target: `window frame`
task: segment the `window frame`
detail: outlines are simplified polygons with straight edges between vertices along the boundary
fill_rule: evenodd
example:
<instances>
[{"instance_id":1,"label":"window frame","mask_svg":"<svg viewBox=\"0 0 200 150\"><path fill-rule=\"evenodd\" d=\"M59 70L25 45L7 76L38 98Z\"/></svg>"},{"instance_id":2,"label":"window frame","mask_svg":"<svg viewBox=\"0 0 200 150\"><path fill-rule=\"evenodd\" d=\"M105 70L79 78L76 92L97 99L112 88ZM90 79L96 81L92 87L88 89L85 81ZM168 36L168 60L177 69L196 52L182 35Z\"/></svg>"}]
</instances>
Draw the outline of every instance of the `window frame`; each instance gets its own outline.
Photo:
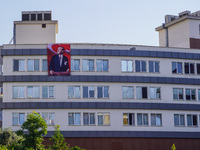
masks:
<instances>
[{"instance_id":1,"label":"window frame","mask_svg":"<svg viewBox=\"0 0 200 150\"><path fill-rule=\"evenodd\" d=\"M147 113L137 113L137 125L140 126L149 126L149 114ZM139 124L139 120L138 122L139 118L138 120L138 115L142 115L141 122L141 124ZM147 115L147 124L146 124L144 119L144 115Z\"/></svg>"},{"instance_id":2,"label":"window frame","mask_svg":"<svg viewBox=\"0 0 200 150\"><path fill-rule=\"evenodd\" d=\"M55 112L42 112L42 117L48 126L54 126L55 124L55 120L56 120L55 117ZM53 114L54 116L53 118L55 119L53 121L50 121L53 119L50 118L50 114ZM45 120L44 114L47 114L47 120ZM53 123L52 124L52 122L53 122Z\"/></svg>"},{"instance_id":3,"label":"window frame","mask_svg":"<svg viewBox=\"0 0 200 150\"><path fill-rule=\"evenodd\" d=\"M27 65L25 64L25 59L13 59L13 70L15 72L16 71L16 72L25 72L25 66ZM15 66L15 61L18 61L18 63L17 66ZM20 62L23 61L23 66L22 67ZM16 69L15 67L17 67ZM22 68L20 69L20 68ZM21 66L21 67L20 66Z\"/></svg>"},{"instance_id":4,"label":"window frame","mask_svg":"<svg viewBox=\"0 0 200 150\"><path fill-rule=\"evenodd\" d=\"M95 86L87 86L83 85L82 88L82 98L89 98L87 99L95 98ZM84 94L84 87L87 87L88 88L87 91L87 95L89 96L85 97ZM91 88L93 88L94 96L92 98L90 95L90 91L93 91L91 90L88 89Z\"/></svg>"},{"instance_id":5,"label":"window frame","mask_svg":"<svg viewBox=\"0 0 200 150\"><path fill-rule=\"evenodd\" d=\"M134 86L122 86L122 99L134 99ZM132 97L129 95L131 94L130 91L132 87ZM126 97L123 96L127 95L126 96ZM124 92L124 90L125 90L125 91Z\"/></svg>"},{"instance_id":6,"label":"window frame","mask_svg":"<svg viewBox=\"0 0 200 150\"><path fill-rule=\"evenodd\" d=\"M96 116L94 112L83 112L83 125L86 126L95 126L96 124ZM88 114L87 118L88 116L88 124L85 124L84 115L84 114ZM91 114L94 114L94 123L91 123Z\"/></svg>"},{"instance_id":7,"label":"window frame","mask_svg":"<svg viewBox=\"0 0 200 150\"><path fill-rule=\"evenodd\" d=\"M81 113L79 112L68 112L68 126L80 126L81 124ZM72 119L72 125L70 122L70 114L74 114L72 116L73 118L72 117L73 121ZM79 121L77 124L76 119L77 116L75 114L79 114L78 122Z\"/></svg>"},{"instance_id":8,"label":"window frame","mask_svg":"<svg viewBox=\"0 0 200 150\"><path fill-rule=\"evenodd\" d=\"M184 88L173 88L172 91L173 89L172 93L173 91L173 100L177 100L179 101L184 100L184 94L185 96L184 92ZM175 96L174 96L176 93L174 95L174 90L177 90L177 99L175 99ZM180 90L182 90L182 99L180 99Z\"/></svg>"},{"instance_id":9,"label":"window frame","mask_svg":"<svg viewBox=\"0 0 200 150\"><path fill-rule=\"evenodd\" d=\"M101 86L97 86L97 98L100 99L108 99L110 96L109 91L109 86ZM102 87L101 94L102 92L102 97L99 97L99 93L98 88L99 88ZM105 92L104 94L105 90L105 87L107 87L108 89L107 94L108 92L108 97L105 97Z\"/></svg>"},{"instance_id":10,"label":"window frame","mask_svg":"<svg viewBox=\"0 0 200 150\"><path fill-rule=\"evenodd\" d=\"M123 126L135 126L135 113L123 113ZM124 116L127 115L127 117ZM130 118L131 115L131 120ZM126 122L128 123L125 123Z\"/></svg>"},{"instance_id":11,"label":"window frame","mask_svg":"<svg viewBox=\"0 0 200 150\"><path fill-rule=\"evenodd\" d=\"M160 61L156 61L150 60L148 62L149 66L149 73L160 73ZM151 70L150 67L150 65L151 67L150 62L152 62L153 66L152 65L153 71L150 71ZM158 71L155 70L157 70L156 67L156 63L158 63Z\"/></svg>"},{"instance_id":12,"label":"window frame","mask_svg":"<svg viewBox=\"0 0 200 150\"><path fill-rule=\"evenodd\" d=\"M48 72L48 60L46 59L42 59L42 71L44 72ZM46 61L46 65L45 66L44 61Z\"/></svg>"},{"instance_id":13,"label":"window frame","mask_svg":"<svg viewBox=\"0 0 200 150\"><path fill-rule=\"evenodd\" d=\"M82 59L82 71L85 72L94 72L95 70L95 63L94 59ZM93 68L92 69L94 70L90 70L90 61L93 62ZM88 61L86 63L87 67L86 65L86 71L84 68L84 61Z\"/></svg>"},{"instance_id":14,"label":"window frame","mask_svg":"<svg viewBox=\"0 0 200 150\"><path fill-rule=\"evenodd\" d=\"M26 97L25 94L25 86L12 86L12 98L15 99L24 99ZM19 88L23 88L23 97L20 97L20 92ZM14 88L17 87L17 93L18 93L16 98L14 95Z\"/></svg>"},{"instance_id":15,"label":"window frame","mask_svg":"<svg viewBox=\"0 0 200 150\"><path fill-rule=\"evenodd\" d=\"M186 115L187 121L187 127L198 127L199 122L198 121L198 115L196 114L188 114ZM191 123L193 124L189 125L188 119L188 116L191 116ZM196 125L194 125L194 116L196 116Z\"/></svg>"},{"instance_id":16,"label":"window frame","mask_svg":"<svg viewBox=\"0 0 200 150\"><path fill-rule=\"evenodd\" d=\"M160 100L161 98L161 87L149 87L149 99L152 100ZM151 95L152 97L151 90L152 89L156 89L156 92L155 91L152 91L156 93L154 93L153 93L154 97L152 99ZM159 88L159 97L157 99L157 91Z\"/></svg>"},{"instance_id":17,"label":"window frame","mask_svg":"<svg viewBox=\"0 0 200 150\"><path fill-rule=\"evenodd\" d=\"M40 98L40 86L36 86L38 85L34 86L36 85L32 86L28 85L27 87L27 98L31 99L35 99ZM33 89L32 94L34 95L31 97L29 97L29 93L28 92L29 92L28 87L32 87ZM38 88L38 97L35 96L35 88Z\"/></svg>"},{"instance_id":18,"label":"window frame","mask_svg":"<svg viewBox=\"0 0 200 150\"><path fill-rule=\"evenodd\" d=\"M107 59L96 59L96 71L99 72L109 72L109 60ZM107 61L107 68L105 71L104 68L104 61ZM101 62L100 66L101 64L100 68L102 69L98 70L99 66L98 68L98 61L102 61Z\"/></svg>"},{"instance_id":19,"label":"window frame","mask_svg":"<svg viewBox=\"0 0 200 150\"><path fill-rule=\"evenodd\" d=\"M17 126L22 125L25 121L26 117L25 119L25 113L19 112L12 112L12 120L12 126ZM16 116L13 116L15 114L17 114L17 124L14 124L14 117ZM23 119L23 123L21 123L20 118L20 114L23 114L24 115Z\"/></svg>"},{"instance_id":20,"label":"window frame","mask_svg":"<svg viewBox=\"0 0 200 150\"><path fill-rule=\"evenodd\" d=\"M42 85L42 96L43 99L48 99L55 98L55 86L49 85ZM44 87L47 87L47 97L45 97L43 96L44 94L43 95L44 90L43 92L44 88L43 90ZM50 94L51 90L50 87L53 87L53 93L51 94ZM52 95L53 94L53 97L49 95L51 95Z\"/></svg>"},{"instance_id":21,"label":"window frame","mask_svg":"<svg viewBox=\"0 0 200 150\"><path fill-rule=\"evenodd\" d=\"M150 115L151 116L151 126L162 126L162 114L159 114L159 113L152 113ZM157 124L157 116L160 115L160 118L159 119L160 119L158 124ZM153 118L152 116L155 115L155 120ZM155 122L154 122L155 121Z\"/></svg>"},{"instance_id":22,"label":"window frame","mask_svg":"<svg viewBox=\"0 0 200 150\"><path fill-rule=\"evenodd\" d=\"M195 67L195 63L188 62L184 62L184 73L188 75L195 75ZM186 73L186 64L188 64L188 73ZM192 74L191 71L192 73L191 67L192 63L193 65L193 70L194 72Z\"/></svg>"},{"instance_id":23,"label":"window frame","mask_svg":"<svg viewBox=\"0 0 200 150\"><path fill-rule=\"evenodd\" d=\"M182 62L172 62L172 74L183 74L183 63ZM176 72L174 72L173 67L173 63L175 63L176 66L175 67ZM181 72L179 72L179 65L177 64L181 64Z\"/></svg>"},{"instance_id":24,"label":"window frame","mask_svg":"<svg viewBox=\"0 0 200 150\"><path fill-rule=\"evenodd\" d=\"M81 97L81 87L78 85L68 85L68 98L71 99L80 99ZM72 90L73 94L72 97L70 97L70 88L72 88L73 92ZM79 93L75 93L77 92L75 88L79 88ZM78 94L78 97L76 97L76 94Z\"/></svg>"},{"instance_id":25,"label":"window frame","mask_svg":"<svg viewBox=\"0 0 200 150\"><path fill-rule=\"evenodd\" d=\"M27 59L27 72L39 72L40 70L40 59ZM32 68L29 66L30 65L28 61L33 61L33 63L32 66L33 64ZM38 65L37 63L38 67L37 65L38 69L37 71L36 69L36 63L35 65L36 62L34 61L38 61ZM30 70L29 71L30 68L32 69Z\"/></svg>"},{"instance_id":26,"label":"window frame","mask_svg":"<svg viewBox=\"0 0 200 150\"><path fill-rule=\"evenodd\" d=\"M142 86L136 86L136 94L136 99L148 99L149 95L148 97L148 87ZM141 88L141 94L140 94L142 97L138 97L138 91L137 93L138 89L137 91L138 88ZM146 88L146 93L146 97L143 97L143 95L145 95L145 93L143 93L143 88Z\"/></svg>"},{"instance_id":27,"label":"window frame","mask_svg":"<svg viewBox=\"0 0 200 150\"><path fill-rule=\"evenodd\" d=\"M177 127L185 127L186 123L185 125L186 121L185 123L186 118L185 120L185 114L174 114L174 126ZM175 118L176 120L175 115L179 116L178 117L178 124L176 124L176 122ZM183 123L182 125L181 117L181 115L183 119Z\"/></svg>"},{"instance_id":28,"label":"window frame","mask_svg":"<svg viewBox=\"0 0 200 150\"><path fill-rule=\"evenodd\" d=\"M138 73L146 73L147 71L147 61L145 60L135 60L135 72ZM139 70L137 70L138 66L137 67L138 63L136 62L139 62ZM145 70L143 70L143 66L145 63ZM143 63L144 63L144 64L143 65Z\"/></svg>"},{"instance_id":29,"label":"window frame","mask_svg":"<svg viewBox=\"0 0 200 150\"><path fill-rule=\"evenodd\" d=\"M97 122L98 126L110 126L111 125L110 118L110 113L108 112L98 112L97 115ZM103 120L102 119L102 124L99 123L99 116L101 115ZM108 116L109 117L108 120L109 123L107 124L105 123L106 119L105 117Z\"/></svg>"},{"instance_id":30,"label":"window frame","mask_svg":"<svg viewBox=\"0 0 200 150\"><path fill-rule=\"evenodd\" d=\"M70 70L75 72L79 72L80 70L80 59L71 59L70 62L71 63L70 66ZM75 61L78 61L79 67L78 65L78 69L76 69L75 65Z\"/></svg>"},{"instance_id":31,"label":"window frame","mask_svg":"<svg viewBox=\"0 0 200 150\"><path fill-rule=\"evenodd\" d=\"M121 72L133 72L133 64L133 60L121 60ZM131 63L131 68L129 66L129 62L131 62L132 64ZM124 63L123 65L123 61L125 63L125 67L123 67ZM132 70L129 71L130 68ZM125 68L125 70L122 69Z\"/></svg>"},{"instance_id":32,"label":"window frame","mask_svg":"<svg viewBox=\"0 0 200 150\"><path fill-rule=\"evenodd\" d=\"M187 101L196 101L197 100L196 95L196 89L192 88L185 88L185 99ZM186 90L189 90L190 94L189 97L190 95L190 99L187 99L187 91ZM195 94L195 99L191 98L193 97L192 92L193 89Z\"/></svg>"}]
</instances>

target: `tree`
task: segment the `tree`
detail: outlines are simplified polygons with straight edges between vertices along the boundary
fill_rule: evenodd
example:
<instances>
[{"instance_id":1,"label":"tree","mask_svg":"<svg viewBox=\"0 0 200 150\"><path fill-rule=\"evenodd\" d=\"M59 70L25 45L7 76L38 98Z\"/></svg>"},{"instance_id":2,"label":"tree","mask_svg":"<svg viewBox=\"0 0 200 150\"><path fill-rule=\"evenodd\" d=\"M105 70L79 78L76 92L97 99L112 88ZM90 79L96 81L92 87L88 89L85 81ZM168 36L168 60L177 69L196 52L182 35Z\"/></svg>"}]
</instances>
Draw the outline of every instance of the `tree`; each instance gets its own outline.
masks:
<instances>
[{"instance_id":1,"label":"tree","mask_svg":"<svg viewBox=\"0 0 200 150\"><path fill-rule=\"evenodd\" d=\"M19 147L19 144L20 146L23 140L24 140L22 136L19 136L13 131L9 128L4 128L6 129L0 129L0 145L2 145L6 146L10 148L15 147Z\"/></svg>"},{"instance_id":2,"label":"tree","mask_svg":"<svg viewBox=\"0 0 200 150\"><path fill-rule=\"evenodd\" d=\"M60 128L59 130L60 126L58 124L57 126L56 124L54 133L50 139L51 142L53 142L53 145L49 147L51 148L49 149L58 150L67 150L68 148L67 144L68 143L64 142L65 138L63 136L60 132Z\"/></svg>"},{"instance_id":3,"label":"tree","mask_svg":"<svg viewBox=\"0 0 200 150\"><path fill-rule=\"evenodd\" d=\"M24 149L35 149L39 150L44 149L44 145L42 143L43 139L43 135L46 135L47 133L47 125L43 118L37 113L35 112L28 114L27 119L22 125L20 130L17 131L18 136L19 135L22 135L25 139L22 143L24 147ZM25 134L24 131L27 130L28 132L28 134Z\"/></svg>"}]
</instances>

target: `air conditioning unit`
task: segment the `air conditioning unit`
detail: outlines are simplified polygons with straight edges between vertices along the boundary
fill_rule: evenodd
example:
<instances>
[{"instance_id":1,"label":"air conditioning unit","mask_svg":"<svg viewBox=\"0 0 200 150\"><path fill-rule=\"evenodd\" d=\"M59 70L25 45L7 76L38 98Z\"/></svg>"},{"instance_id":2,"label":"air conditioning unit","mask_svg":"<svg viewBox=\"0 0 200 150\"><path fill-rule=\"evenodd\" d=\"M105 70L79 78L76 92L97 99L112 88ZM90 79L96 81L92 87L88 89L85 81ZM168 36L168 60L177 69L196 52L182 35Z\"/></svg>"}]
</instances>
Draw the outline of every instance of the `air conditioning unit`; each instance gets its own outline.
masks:
<instances>
[{"instance_id":1,"label":"air conditioning unit","mask_svg":"<svg viewBox=\"0 0 200 150\"><path fill-rule=\"evenodd\" d=\"M189 11L184 11L180 13L179 12L179 17L190 15L192 13Z\"/></svg>"},{"instance_id":2,"label":"air conditioning unit","mask_svg":"<svg viewBox=\"0 0 200 150\"><path fill-rule=\"evenodd\" d=\"M178 19L178 16L170 15L166 15L165 18L165 23L168 23L174 20Z\"/></svg>"}]
</instances>

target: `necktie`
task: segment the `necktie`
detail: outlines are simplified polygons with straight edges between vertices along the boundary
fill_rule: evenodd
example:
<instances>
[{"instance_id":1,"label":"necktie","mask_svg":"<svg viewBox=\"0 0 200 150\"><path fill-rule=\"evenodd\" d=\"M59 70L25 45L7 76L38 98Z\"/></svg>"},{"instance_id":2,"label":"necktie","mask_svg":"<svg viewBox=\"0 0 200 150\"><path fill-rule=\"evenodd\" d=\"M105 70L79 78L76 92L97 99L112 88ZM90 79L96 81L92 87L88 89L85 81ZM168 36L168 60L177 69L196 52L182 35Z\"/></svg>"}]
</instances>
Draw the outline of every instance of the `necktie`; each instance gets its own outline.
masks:
<instances>
[{"instance_id":1,"label":"necktie","mask_svg":"<svg viewBox=\"0 0 200 150\"><path fill-rule=\"evenodd\" d=\"M62 62L61 58L62 60L61 55L59 55L60 67L62 66L61 60Z\"/></svg>"}]
</instances>

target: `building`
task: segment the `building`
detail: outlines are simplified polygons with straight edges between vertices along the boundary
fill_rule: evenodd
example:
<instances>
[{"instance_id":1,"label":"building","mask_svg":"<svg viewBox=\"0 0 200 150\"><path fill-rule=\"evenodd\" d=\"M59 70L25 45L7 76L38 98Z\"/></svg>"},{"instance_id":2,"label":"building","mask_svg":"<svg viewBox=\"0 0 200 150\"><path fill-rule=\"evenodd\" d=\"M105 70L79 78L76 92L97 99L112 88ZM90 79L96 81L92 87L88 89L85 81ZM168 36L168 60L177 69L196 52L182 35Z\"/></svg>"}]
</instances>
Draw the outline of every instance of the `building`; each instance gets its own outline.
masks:
<instances>
[{"instance_id":1,"label":"building","mask_svg":"<svg viewBox=\"0 0 200 150\"><path fill-rule=\"evenodd\" d=\"M186 149L199 150L200 146L199 140L200 136L200 55L199 46L194 49L190 48L188 43L179 45L178 39L175 47L171 47L171 28L185 22L198 22L200 18L197 12L197 16L192 16L188 14L184 16L185 20L181 22L179 16L170 22L165 24L165 28L158 27L157 29L160 33L160 37L164 37L164 31L167 26L168 30L169 44L166 48L161 41L161 46L143 46L131 45L70 43L71 55L71 76L48 76L47 43L56 43L55 35L57 32L57 21L53 21L49 16L47 20L43 19L46 13L51 16L51 11L43 11L41 12L22 12L22 21L15 22L14 37L14 44L3 45L2 53L4 66L2 79L4 92L1 108L3 113L3 127L10 127L14 130L18 130L26 118L27 114L33 111L39 112L48 124L48 133L46 138L52 135L55 125L59 124L63 135L71 145L77 145L83 148L94 150L117 150L128 149L126 150L139 149L149 150L158 149L169 149L175 142L177 149L186 150ZM26 37L28 30L31 30L27 39ZM192 30L197 28L189 28L188 31ZM188 42L193 37L189 36ZM200 37L194 37L199 41ZM48 36L51 31L52 36ZM43 18L41 21L37 18ZM41 35L43 37L40 42Z\"/></svg>"}]
</instances>

